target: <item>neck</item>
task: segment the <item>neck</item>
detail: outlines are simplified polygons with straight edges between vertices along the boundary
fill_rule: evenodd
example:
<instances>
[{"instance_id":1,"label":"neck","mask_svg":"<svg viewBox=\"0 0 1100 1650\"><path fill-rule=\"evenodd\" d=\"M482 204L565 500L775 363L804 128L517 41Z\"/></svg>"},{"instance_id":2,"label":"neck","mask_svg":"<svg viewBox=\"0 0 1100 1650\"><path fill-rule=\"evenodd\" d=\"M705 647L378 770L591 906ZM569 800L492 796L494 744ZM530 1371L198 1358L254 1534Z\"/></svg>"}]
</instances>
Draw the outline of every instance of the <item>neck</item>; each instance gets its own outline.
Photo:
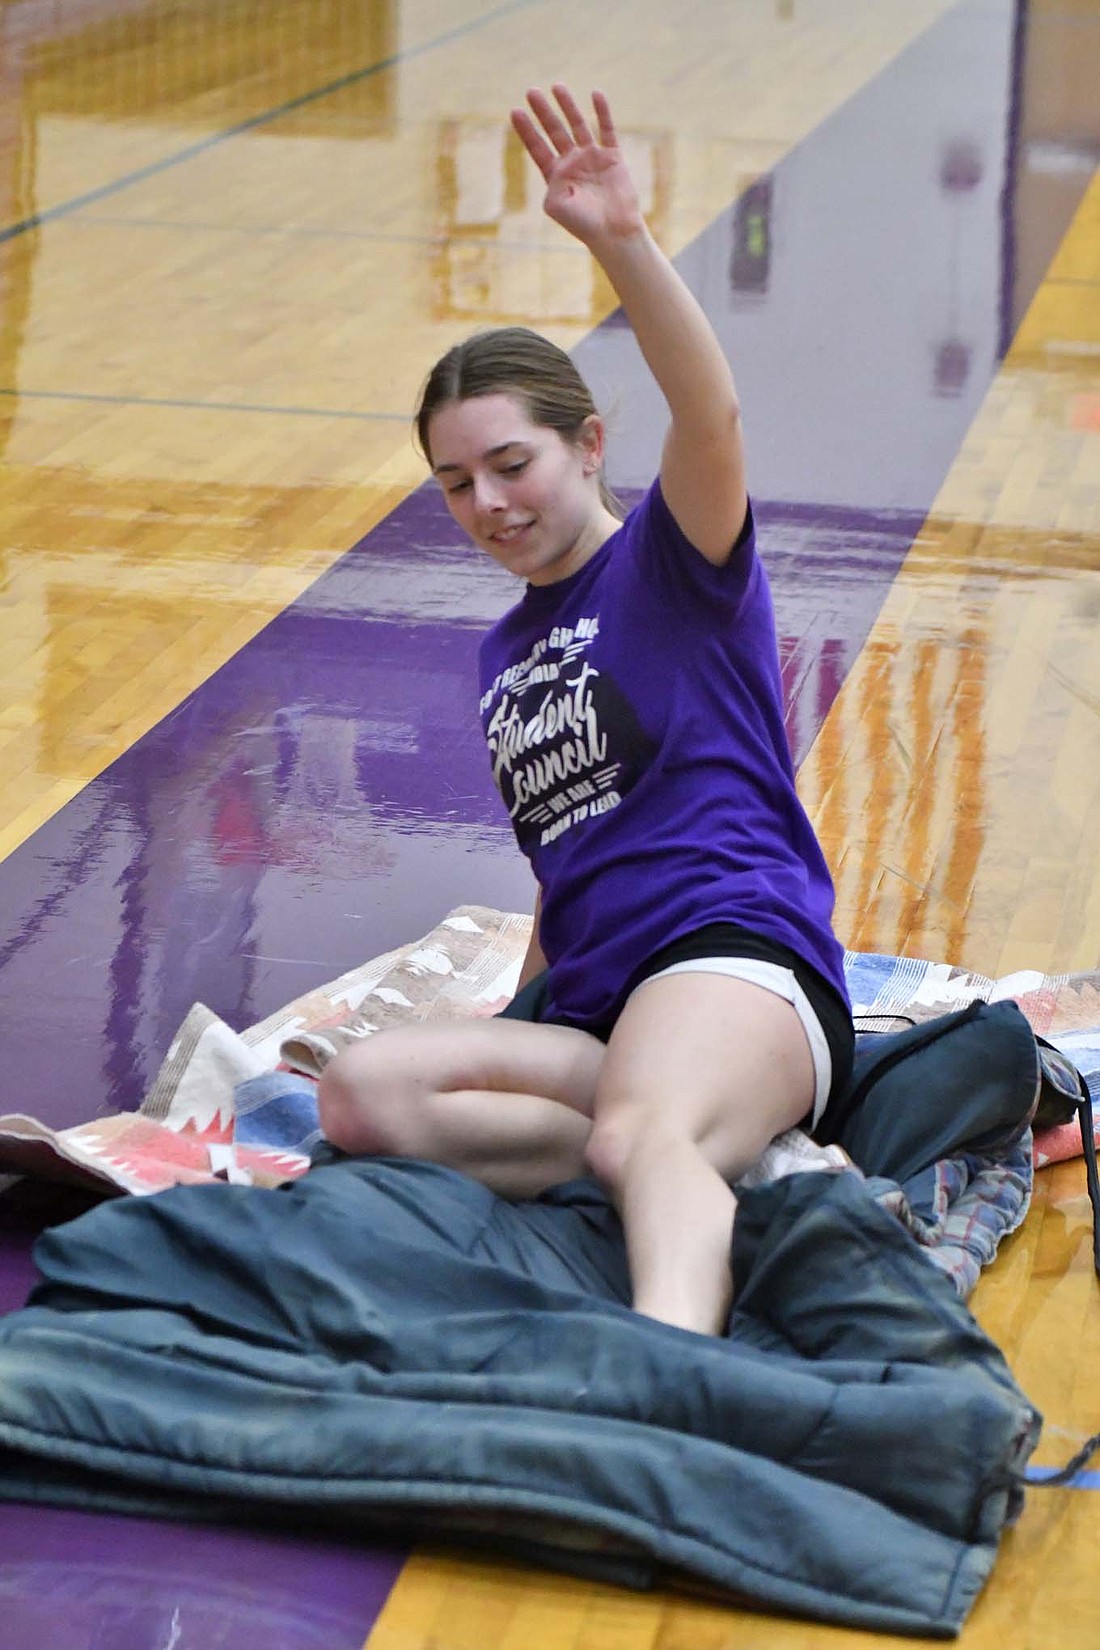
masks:
<instances>
[{"instance_id":1,"label":"neck","mask_svg":"<svg viewBox=\"0 0 1100 1650\"><path fill-rule=\"evenodd\" d=\"M545 586L562 581L580 570L597 552L612 534L622 525L621 521L606 508L601 501L598 508L568 551L551 567L544 568L527 582L537 586Z\"/></svg>"}]
</instances>

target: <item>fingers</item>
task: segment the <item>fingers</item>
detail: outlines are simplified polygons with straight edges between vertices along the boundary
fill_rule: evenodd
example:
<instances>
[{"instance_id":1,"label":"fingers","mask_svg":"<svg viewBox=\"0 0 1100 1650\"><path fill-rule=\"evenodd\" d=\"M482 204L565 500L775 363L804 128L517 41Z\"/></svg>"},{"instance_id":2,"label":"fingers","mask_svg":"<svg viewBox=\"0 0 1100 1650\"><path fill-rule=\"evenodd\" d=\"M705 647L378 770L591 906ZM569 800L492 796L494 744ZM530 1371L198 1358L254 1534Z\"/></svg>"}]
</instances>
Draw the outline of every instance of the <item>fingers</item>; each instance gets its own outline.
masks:
<instances>
[{"instance_id":1,"label":"fingers","mask_svg":"<svg viewBox=\"0 0 1100 1650\"><path fill-rule=\"evenodd\" d=\"M511 114L511 124L545 180L549 181L557 153L543 137L531 116L524 109L512 109Z\"/></svg>"},{"instance_id":2,"label":"fingers","mask_svg":"<svg viewBox=\"0 0 1100 1650\"><path fill-rule=\"evenodd\" d=\"M567 121L573 141L580 146L590 146L596 142L581 109L567 86L561 83L554 83L552 91Z\"/></svg>"},{"instance_id":3,"label":"fingers","mask_svg":"<svg viewBox=\"0 0 1100 1650\"><path fill-rule=\"evenodd\" d=\"M606 147L617 147L617 137L610 110L609 102L603 91L595 90L592 94L593 103L597 117L600 143Z\"/></svg>"},{"instance_id":4,"label":"fingers","mask_svg":"<svg viewBox=\"0 0 1100 1650\"><path fill-rule=\"evenodd\" d=\"M557 82L551 88L562 114L539 88L531 88L527 94L528 104L538 123L523 109L512 110L512 124L545 177L548 161L551 165L555 154L564 155L574 147L614 146L617 141L607 98L601 91L593 92L593 102L597 117L599 137L594 136L586 117L567 86Z\"/></svg>"},{"instance_id":5,"label":"fingers","mask_svg":"<svg viewBox=\"0 0 1100 1650\"><path fill-rule=\"evenodd\" d=\"M567 126L548 97L540 89L531 89L526 96L530 108L536 117L550 142L559 155L566 153L574 144L574 140Z\"/></svg>"}]
</instances>

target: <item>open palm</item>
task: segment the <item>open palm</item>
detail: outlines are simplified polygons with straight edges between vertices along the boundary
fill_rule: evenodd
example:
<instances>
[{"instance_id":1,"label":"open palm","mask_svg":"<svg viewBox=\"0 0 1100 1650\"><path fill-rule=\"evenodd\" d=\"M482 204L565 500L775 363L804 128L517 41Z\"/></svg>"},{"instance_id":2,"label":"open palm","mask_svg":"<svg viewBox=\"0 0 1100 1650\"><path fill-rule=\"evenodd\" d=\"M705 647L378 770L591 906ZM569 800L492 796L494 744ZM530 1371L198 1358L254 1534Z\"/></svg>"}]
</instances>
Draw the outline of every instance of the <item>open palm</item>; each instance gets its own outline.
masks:
<instances>
[{"instance_id":1,"label":"open palm","mask_svg":"<svg viewBox=\"0 0 1100 1650\"><path fill-rule=\"evenodd\" d=\"M528 93L529 112L523 109L512 110L512 124L548 185L543 208L549 216L590 248L609 238L621 238L636 233L643 221L634 185L618 142L606 97L599 91L592 93L599 135L594 135L583 113L566 86L555 83L553 92L561 113L544 93L535 89Z\"/></svg>"}]
</instances>

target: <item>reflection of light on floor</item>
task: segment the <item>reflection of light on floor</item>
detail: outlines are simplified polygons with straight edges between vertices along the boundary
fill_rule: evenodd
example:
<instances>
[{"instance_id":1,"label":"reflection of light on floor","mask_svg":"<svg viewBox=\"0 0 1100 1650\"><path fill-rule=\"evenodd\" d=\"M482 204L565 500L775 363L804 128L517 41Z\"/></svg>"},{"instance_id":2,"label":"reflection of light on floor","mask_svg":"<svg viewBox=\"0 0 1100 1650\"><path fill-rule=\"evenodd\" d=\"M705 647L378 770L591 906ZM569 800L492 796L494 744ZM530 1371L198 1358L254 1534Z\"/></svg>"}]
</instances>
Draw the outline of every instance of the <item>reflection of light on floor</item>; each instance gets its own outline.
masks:
<instances>
[{"instance_id":1,"label":"reflection of light on floor","mask_svg":"<svg viewBox=\"0 0 1100 1650\"><path fill-rule=\"evenodd\" d=\"M549 238L542 208L543 184L513 134L498 121L462 119L442 122L437 135L436 189L441 245L433 262L436 310L441 319L479 321L486 325L517 323L528 325L596 321L607 308L611 291L591 259L565 237ZM618 134L635 182L642 208L658 240L665 232L669 135L625 131Z\"/></svg>"},{"instance_id":2,"label":"reflection of light on floor","mask_svg":"<svg viewBox=\"0 0 1100 1650\"><path fill-rule=\"evenodd\" d=\"M835 871L838 933L851 948L947 959L995 976L1025 966L1047 971L1094 967L1100 889L1095 852L1095 751L1100 682L1095 633L1100 590L1094 539L1087 535L989 527L932 517L800 772L800 787Z\"/></svg>"}]
</instances>

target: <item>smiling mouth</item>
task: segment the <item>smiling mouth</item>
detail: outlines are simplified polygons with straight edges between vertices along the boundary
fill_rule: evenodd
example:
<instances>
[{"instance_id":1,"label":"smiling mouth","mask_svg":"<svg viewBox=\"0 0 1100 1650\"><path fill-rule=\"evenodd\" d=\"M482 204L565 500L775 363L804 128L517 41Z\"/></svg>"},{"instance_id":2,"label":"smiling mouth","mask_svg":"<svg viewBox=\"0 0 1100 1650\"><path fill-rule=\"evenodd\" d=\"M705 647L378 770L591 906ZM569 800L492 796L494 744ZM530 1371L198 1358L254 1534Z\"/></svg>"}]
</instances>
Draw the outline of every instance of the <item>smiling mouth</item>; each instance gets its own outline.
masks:
<instances>
[{"instance_id":1,"label":"smiling mouth","mask_svg":"<svg viewBox=\"0 0 1100 1650\"><path fill-rule=\"evenodd\" d=\"M533 521L529 521L510 525L512 526L499 529L490 535L493 542L504 544L511 542L533 525Z\"/></svg>"}]
</instances>

